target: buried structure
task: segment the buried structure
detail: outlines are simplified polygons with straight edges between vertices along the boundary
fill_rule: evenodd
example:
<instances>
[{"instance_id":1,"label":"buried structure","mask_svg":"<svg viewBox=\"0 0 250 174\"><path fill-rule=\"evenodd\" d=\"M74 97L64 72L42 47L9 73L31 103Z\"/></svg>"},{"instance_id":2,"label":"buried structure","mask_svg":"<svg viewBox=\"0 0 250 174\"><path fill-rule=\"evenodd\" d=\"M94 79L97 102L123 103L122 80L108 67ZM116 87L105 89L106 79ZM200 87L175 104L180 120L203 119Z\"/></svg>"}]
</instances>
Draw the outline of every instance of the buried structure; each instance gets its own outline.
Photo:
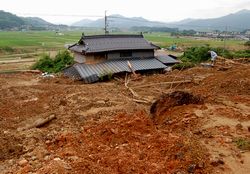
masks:
<instances>
[{"instance_id":1,"label":"buried structure","mask_svg":"<svg viewBox=\"0 0 250 174\"><path fill-rule=\"evenodd\" d=\"M64 74L69 77L80 80L82 80L86 83L92 83L97 81L101 78L108 75L129 72L138 72L157 71L161 71L167 68L168 63L178 63L178 61L170 56L158 57L155 56L155 50L161 48L144 39L143 35L100 35L84 36L84 33L80 40L75 44L69 46L68 49L74 53L74 58L75 64L63 70Z\"/></svg>"}]
</instances>

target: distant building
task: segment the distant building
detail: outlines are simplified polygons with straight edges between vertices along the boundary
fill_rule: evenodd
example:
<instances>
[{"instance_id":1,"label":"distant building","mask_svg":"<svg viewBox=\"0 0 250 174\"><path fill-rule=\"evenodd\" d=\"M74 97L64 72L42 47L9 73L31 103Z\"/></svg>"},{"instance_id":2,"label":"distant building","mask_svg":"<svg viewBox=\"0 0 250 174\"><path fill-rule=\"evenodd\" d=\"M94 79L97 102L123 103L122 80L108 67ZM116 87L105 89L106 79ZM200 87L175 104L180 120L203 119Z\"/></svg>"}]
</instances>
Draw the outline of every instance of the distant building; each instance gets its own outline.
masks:
<instances>
[{"instance_id":1,"label":"distant building","mask_svg":"<svg viewBox=\"0 0 250 174\"><path fill-rule=\"evenodd\" d=\"M72 45L67 48L74 53L74 59L76 63L72 66L65 69L64 72L67 76L82 80L88 83L98 81L100 77L106 74L110 73L114 74L118 73L131 72L131 68L127 64L131 64L133 71L163 70L168 67L166 65L168 59L171 63L178 61L170 57L160 58L164 60L163 62L154 55L154 51L161 48L144 39L143 35L100 35L84 36L83 34L78 43Z\"/></svg>"},{"instance_id":2,"label":"distant building","mask_svg":"<svg viewBox=\"0 0 250 174\"><path fill-rule=\"evenodd\" d=\"M248 30L246 30L245 35L250 36L250 29Z\"/></svg>"}]
</instances>

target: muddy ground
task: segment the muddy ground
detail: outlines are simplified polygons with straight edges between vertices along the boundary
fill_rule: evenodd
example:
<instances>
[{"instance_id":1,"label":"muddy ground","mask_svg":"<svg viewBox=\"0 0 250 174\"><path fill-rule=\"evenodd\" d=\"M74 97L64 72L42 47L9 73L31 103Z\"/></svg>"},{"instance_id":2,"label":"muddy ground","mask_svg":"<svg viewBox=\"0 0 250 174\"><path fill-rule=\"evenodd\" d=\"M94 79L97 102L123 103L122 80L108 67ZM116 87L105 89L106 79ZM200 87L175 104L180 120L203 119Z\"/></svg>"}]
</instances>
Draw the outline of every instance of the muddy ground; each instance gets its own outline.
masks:
<instances>
[{"instance_id":1,"label":"muddy ground","mask_svg":"<svg viewBox=\"0 0 250 174\"><path fill-rule=\"evenodd\" d=\"M178 174L193 173L250 173L250 77L250 64L224 64L227 68L216 67L212 68L197 67L183 71L176 70L166 74L143 75L131 80L128 86L139 95L135 98L124 84L124 78L117 78L109 82L90 84L84 84L59 76L52 79L41 79L40 74L26 73L0 74L0 173L119 173L174 173ZM27 128L37 120L53 115L57 118L38 128ZM183 91L189 94L180 100L179 94L170 93L174 91ZM141 99L154 102L158 102L151 108L152 103L138 103ZM167 84L174 81L185 81L185 83Z\"/></svg>"}]
</instances>

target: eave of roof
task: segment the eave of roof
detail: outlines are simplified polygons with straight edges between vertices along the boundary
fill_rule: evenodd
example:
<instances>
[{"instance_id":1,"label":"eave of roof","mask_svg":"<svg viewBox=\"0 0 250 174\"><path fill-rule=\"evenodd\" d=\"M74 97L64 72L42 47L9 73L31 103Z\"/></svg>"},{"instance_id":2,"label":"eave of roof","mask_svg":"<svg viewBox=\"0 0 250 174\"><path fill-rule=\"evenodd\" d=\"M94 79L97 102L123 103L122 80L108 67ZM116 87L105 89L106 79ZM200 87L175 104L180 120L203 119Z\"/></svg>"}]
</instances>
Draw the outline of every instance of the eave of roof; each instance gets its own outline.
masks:
<instances>
[{"instance_id":1,"label":"eave of roof","mask_svg":"<svg viewBox=\"0 0 250 174\"><path fill-rule=\"evenodd\" d=\"M161 48L144 39L143 35L94 35L92 36L83 36L77 44L72 45L72 46L68 48L73 51L79 52L90 53L94 53L111 51L128 50L148 50L157 49Z\"/></svg>"},{"instance_id":2,"label":"eave of roof","mask_svg":"<svg viewBox=\"0 0 250 174\"><path fill-rule=\"evenodd\" d=\"M154 58L145 58L143 59L139 58L135 58L133 59L124 59L112 60L108 60L104 62L96 64L76 64L64 70L64 74L71 77L76 76L79 80L79 77L87 83L92 83L98 81L101 76L106 75L109 73L115 74L116 73L127 72L131 72L130 68L128 66L128 60L130 63L134 71L151 70L156 70L163 69L167 68L167 66L161 63L161 62Z\"/></svg>"},{"instance_id":3,"label":"eave of roof","mask_svg":"<svg viewBox=\"0 0 250 174\"><path fill-rule=\"evenodd\" d=\"M154 57L156 58L156 59L165 64L175 64L180 63L180 61L173 58L168 55L159 55Z\"/></svg>"}]
</instances>

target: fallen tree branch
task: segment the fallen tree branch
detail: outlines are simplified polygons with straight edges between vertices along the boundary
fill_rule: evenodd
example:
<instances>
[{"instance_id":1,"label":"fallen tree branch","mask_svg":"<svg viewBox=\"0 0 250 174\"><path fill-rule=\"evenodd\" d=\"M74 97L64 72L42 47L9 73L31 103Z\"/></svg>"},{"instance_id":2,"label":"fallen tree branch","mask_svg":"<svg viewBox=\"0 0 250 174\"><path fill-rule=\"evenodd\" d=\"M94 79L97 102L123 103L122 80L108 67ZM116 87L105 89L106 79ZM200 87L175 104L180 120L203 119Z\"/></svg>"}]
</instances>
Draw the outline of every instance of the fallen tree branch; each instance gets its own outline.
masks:
<instances>
[{"instance_id":1,"label":"fallen tree branch","mask_svg":"<svg viewBox=\"0 0 250 174\"><path fill-rule=\"evenodd\" d=\"M129 75L128 77L126 73L125 80L125 87L131 92L133 96L138 98L140 96L134 91L132 91L134 90L129 87L128 86L130 80Z\"/></svg>"},{"instance_id":2,"label":"fallen tree branch","mask_svg":"<svg viewBox=\"0 0 250 174\"><path fill-rule=\"evenodd\" d=\"M35 128L39 128L43 126L49 122L56 118L56 116L54 115L50 115L49 117L45 118L40 118L36 120L36 121L29 125L23 128L21 128L21 130L25 130L33 128L37 127Z\"/></svg>"},{"instance_id":3,"label":"fallen tree branch","mask_svg":"<svg viewBox=\"0 0 250 174\"><path fill-rule=\"evenodd\" d=\"M130 91L133 96L134 97L139 99L140 100L134 99L132 100L135 101L139 103L150 103L152 102L147 99L140 97L133 89L128 86L130 79L128 75L126 73L125 80L124 84L126 88Z\"/></svg>"},{"instance_id":4,"label":"fallen tree branch","mask_svg":"<svg viewBox=\"0 0 250 174\"><path fill-rule=\"evenodd\" d=\"M176 81L175 80L180 74L184 68L184 65L178 73L177 73L172 81L172 82ZM171 83L169 91L170 89L171 91L172 87L173 83L172 83Z\"/></svg>"},{"instance_id":5,"label":"fallen tree branch","mask_svg":"<svg viewBox=\"0 0 250 174\"><path fill-rule=\"evenodd\" d=\"M152 102L144 100L133 99L133 101L137 102L138 103L143 103L147 104L152 103Z\"/></svg>"},{"instance_id":6,"label":"fallen tree branch","mask_svg":"<svg viewBox=\"0 0 250 174\"><path fill-rule=\"evenodd\" d=\"M128 60L127 62L128 66L131 71L134 75L136 75L135 71L134 71L130 62Z\"/></svg>"},{"instance_id":7,"label":"fallen tree branch","mask_svg":"<svg viewBox=\"0 0 250 174\"><path fill-rule=\"evenodd\" d=\"M132 93L133 96L139 98L139 96L134 90L129 87L128 86L128 90Z\"/></svg>"},{"instance_id":8,"label":"fallen tree branch","mask_svg":"<svg viewBox=\"0 0 250 174\"><path fill-rule=\"evenodd\" d=\"M186 80L182 81L178 81L168 82L163 82L151 84L143 85L139 86L135 86L132 88L140 88L153 86L160 85L170 85L173 84L171 85L176 84L190 83L194 81L191 80Z\"/></svg>"}]
</instances>

